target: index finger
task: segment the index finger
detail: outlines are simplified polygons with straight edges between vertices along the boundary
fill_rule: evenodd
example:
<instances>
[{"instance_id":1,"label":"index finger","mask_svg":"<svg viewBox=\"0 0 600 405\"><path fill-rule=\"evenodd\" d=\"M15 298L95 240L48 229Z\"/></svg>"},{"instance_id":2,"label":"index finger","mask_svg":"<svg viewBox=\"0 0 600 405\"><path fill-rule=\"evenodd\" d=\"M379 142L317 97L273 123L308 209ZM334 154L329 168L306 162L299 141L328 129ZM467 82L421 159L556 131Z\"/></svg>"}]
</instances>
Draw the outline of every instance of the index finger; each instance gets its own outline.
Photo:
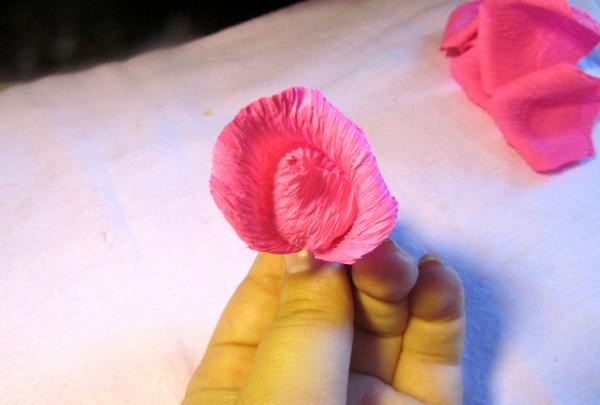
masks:
<instances>
[{"instance_id":1,"label":"index finger","mask_svg":"<svg viewBox=\"0 0 600 405\"><path fill-rule=\"evenodd\" d=\"M209 402L201 400L202 395L209 396L217 392L224 395L234 395L242 387L254 358L254 353L266 329L275 317L278 306L279 294L283 278L284 265L282 256L265 253L259 253L250 271L238 287L225 308L214 331L202 361L192 377L186 393L187 404Z\"/></svg>"}]
</instances>

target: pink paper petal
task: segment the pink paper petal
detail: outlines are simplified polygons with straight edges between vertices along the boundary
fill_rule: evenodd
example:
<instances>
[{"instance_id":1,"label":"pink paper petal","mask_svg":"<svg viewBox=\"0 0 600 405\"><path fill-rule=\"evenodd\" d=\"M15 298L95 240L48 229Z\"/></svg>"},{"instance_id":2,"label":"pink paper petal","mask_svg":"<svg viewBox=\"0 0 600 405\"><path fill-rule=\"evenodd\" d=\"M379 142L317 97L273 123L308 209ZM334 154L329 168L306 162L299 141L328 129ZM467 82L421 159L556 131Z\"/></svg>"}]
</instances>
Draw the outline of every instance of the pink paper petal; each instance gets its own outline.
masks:
<instances>
[{"instance_id":1,"label":"pink paper petal","mask_svg":"<svg viewBox=\"0 0 600 405\"><path fill-rule=\"evenodd\" d=\"M483 89L485 93L491 94L499 87L511 81L536 70L542 69L558 63L574 64L600 41L600 28L580 10L573 11L565 0L485 0L479 8L479 29L477 42Z\"/></svg>"},{"instance_id":2,"label":"pink paper petal","mask_svg":"<svg viewBox=\"0 0 600 405\"><path fill-rule=\"evenodd\" d=\"M316 90L298 87L286 90L269 98L261 98L240 111L219 135L213 151L213 168L210 182L211 192L217 204L240 237L253 249L275 253L288 253L309 248L319 259L350 264L373 249L385 239L395 224L398 204L390 194L380 174L363 132L331 104Z\"/></svg>"},{"instance_id":3,"label":"pink paper petal","mask_svg":"<svg viewBox=\"0 0 600 405\"><path fill-rule=\"evenodd\" d=\"M457 7L449 16L442 40L441 49L446 51L450 55L456 55L461 53L472 47L476 39L479 21L478 14L482 0L465 2Z\"/></svg>"},{"instance_id":4,"label":"pink paper petal","mask_svg":"<svg viewBox=\"0 0 600 405\"><path fill-rule=\"evenodd\" d=\"M451 63L451 73L453 77L461 86L469 99L474 103L487 110L487 108L490 98L490 96L484 93L482 89L478 50L477 46L475 46L464 53L454 58Z\"/></svg>"},{"instance_id":5,"label":"pink paper petal","mask_svg":"<svg viewBox=\"0 0 600 405\"><path fill-rule=\"evenodd\" d=\"M509 83L498 89L491 99L489 111L508 142L519 152L532 168L538 171L547 171L556 169L564 165L592 155L594 151L591 136L592 127L600 109L600 79L588 75L573 65L565 64L558 64L522 77Z\"/></svg>"}]
</instances>

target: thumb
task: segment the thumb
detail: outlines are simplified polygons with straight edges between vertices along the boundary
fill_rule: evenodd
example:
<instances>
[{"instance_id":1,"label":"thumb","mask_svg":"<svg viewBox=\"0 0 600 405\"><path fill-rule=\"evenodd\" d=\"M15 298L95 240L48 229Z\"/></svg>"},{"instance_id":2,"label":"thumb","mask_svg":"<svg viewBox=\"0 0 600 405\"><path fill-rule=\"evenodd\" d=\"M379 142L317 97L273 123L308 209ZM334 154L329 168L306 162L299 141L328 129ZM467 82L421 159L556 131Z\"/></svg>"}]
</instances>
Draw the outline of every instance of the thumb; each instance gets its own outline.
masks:
<instances>
[{"instance_id":1,"label":"thumb","mask_svg":"<svg viewBox=\"0 0 600 405\"><path fill-rule=\"evenodd\" d=\"M353 314L352 297L347 273L342 265L317 261L306 250L285 256L286 271L281 292L277 316L263 337L256 351L254 362L238 400L238 405L275 404L297 405L302 404L345 405L353 335Z\"/></svg>"}]
</instances>

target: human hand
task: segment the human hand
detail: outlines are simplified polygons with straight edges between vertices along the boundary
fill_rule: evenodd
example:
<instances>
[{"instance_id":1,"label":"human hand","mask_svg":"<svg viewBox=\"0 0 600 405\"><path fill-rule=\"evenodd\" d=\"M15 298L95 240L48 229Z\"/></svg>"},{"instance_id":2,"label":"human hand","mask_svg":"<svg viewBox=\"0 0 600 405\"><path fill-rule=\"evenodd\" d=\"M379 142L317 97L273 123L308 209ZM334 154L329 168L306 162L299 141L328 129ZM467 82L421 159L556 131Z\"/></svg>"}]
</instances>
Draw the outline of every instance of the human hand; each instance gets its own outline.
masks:
<instances>
[{"instance_id":1,"label":"human hand","mask_svg":"<svg viewBox=\"0 0 600 405\"><path fill-rule=\"evenodd\" d=\"M348 268L336 264L319 262L301 254L281 256L261 253L225 308L202 360L189 384L183 405L413 405L417 404L456 405L462 402L461 354L465 323L462 285L456 273L431 256L424 256L418 264L389 240Z\"/></svg>"}]
</instances>

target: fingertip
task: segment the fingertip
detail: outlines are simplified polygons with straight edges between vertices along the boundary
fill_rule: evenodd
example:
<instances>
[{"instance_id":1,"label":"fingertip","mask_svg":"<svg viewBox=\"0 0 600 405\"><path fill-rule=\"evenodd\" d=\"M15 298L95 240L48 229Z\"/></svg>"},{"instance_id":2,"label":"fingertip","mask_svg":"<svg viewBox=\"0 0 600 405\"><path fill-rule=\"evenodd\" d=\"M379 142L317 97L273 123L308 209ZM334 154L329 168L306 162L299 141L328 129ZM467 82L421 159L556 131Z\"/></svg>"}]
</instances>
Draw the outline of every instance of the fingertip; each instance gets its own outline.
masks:
<instances>
[{"instance_id":1,"label":"fingertip","mask_svg":"<svg viewBox=\"0 0 600 405\"><path fill-rule=\"evenodd\" d=\"M418 274L417 262L406 252L399 247L395 242L390 239L386 239L381 245L352 265L352 278L355 285L358 289L375 298L386 301L399 301L406 297L415 284Z\"/></svg>"},{"instance_id":2,"label":"fingertip","mask_svg":"<svg viewBox=\"0 0 600 405\"><path fill-rule=\"evenodd\" d=\"M428 253L421 257L419 261L418 265L421 266L425 264L427 262L436 262L443 265L443 261L440 257L433 253Z\"/></svg>"},{"instance_id":3,"label":"fingertip","mask_svg":"<svg viewBox=\"0 0 600 405\"><path fill-rule=\"evenodd\" d=\"M456 318L462 316L464 309L464 295L462 283L457 272L444 264L439 256L430 254L423 257L419 263L419 273L417 282L411 294L411 311L417 316L426 320Z\"/></svg>"},{"instance_id":4,"label":"fingertip","mask_svg":"<svg viewBox=\"0 0 600 405\"><path fill-rule=\"evenodd\" d=\"M280 283L283 278L283 274L285 269L285 264L282 256L280 255L264 252L258 252L253 263L249 269L248 276L253 278L268 279L276 283Z\"/></svg>"},{"instance_id":5,"label":"fingertip","mask_svg":"<svg viewBox=\"0 0 600 405\"><path fill-rule=\"evenodd\" d=\"M291 274L308 271L319 267L322 263L320 260L316 259L314 255L309 251L304 249L297 252L284 255L284 261L286 270L288 274Z\"/></svg>"}]
</instances>

